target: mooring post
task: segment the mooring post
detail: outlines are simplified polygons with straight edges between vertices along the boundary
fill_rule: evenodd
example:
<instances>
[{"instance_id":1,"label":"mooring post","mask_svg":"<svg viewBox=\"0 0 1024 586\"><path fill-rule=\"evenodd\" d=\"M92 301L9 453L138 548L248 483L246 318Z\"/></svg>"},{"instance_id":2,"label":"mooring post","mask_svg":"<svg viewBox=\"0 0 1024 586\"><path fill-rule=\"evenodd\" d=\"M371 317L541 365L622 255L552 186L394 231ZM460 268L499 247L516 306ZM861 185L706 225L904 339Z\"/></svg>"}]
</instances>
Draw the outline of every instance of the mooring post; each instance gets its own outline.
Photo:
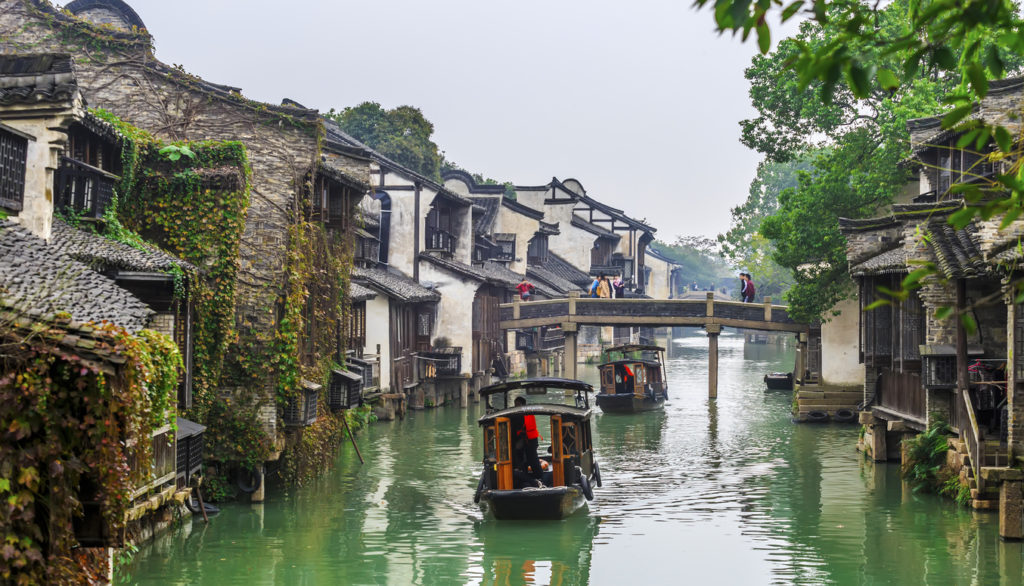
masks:
<instances>
[{"instance_id":1,"label":"mooring post","mask_svg":"<svg viewBox=\"0 0 1024 586\"><path fill-rule=\"evenodd\" d=\"M802 332L797 334L797 345L794 370L794 381L801 386L804 382L806 366L807 366L807 350L808 334Z\"/></svg>"},{"instance_id":2,"label":"mooring post","mask_svg":"<svg viewBox=\"0 0 1024 586\"><path fill-rule=\"evenodd\" d=\"M769 296L764 298L764 321L768 322L772 322L772 312L771 297Z\"/></svg>"},{"instance_id":3,"label":"mooring post","mask_svg":"<svg viewBox=\"0 0 1024 586\"><path fill-rule=\"evenodd\" d=\"M718 373L718 340L721 330L721 325L717 324L706 324L705 327L709 341L709 352L708 363L709 367L708 380L708 392L709 399L717 399Z\"/></svg>"},{"instance_id":4,"label":"mooring post","mask_svg":"<svg viewBox=\"0 0 1024 586\"><path fill-rule=\"evenodd\" d=\"M577 323L563 323L561 326L564 337L563 360L563 377L574 380L577 376Z\"/></svg>"}]
</instances>

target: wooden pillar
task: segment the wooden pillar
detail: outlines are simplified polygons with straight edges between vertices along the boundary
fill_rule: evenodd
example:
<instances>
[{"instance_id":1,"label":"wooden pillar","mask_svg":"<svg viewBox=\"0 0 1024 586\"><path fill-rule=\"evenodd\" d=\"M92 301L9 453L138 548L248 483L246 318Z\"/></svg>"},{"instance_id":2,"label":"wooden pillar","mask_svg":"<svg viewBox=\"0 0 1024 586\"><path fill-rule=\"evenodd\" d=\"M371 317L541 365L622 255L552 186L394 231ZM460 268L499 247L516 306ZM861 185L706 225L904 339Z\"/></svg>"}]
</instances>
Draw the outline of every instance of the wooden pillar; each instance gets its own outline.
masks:
<instances>
[{"instance_id":1,"label":"wooden pillar","mask_svg":"<svg viewBox=\"0 0 1024 586\"><path fill-rule=\"evenodd\" d=\"M797 336L797 342L796 359L794 369L794 381L803 385L807 363L808 333L799 333Z\"/></svg>"},{"instance_id":2,"label":"wooden pillar","mask_svg":"<svg viewBox=\"0 0 1024 586\"><path fill-rule=\"evenodd\" d=\"M708 380L708 392L709 399L716 399L718 388L718 340L721 330L721 325L717 324L707 324L705 327L709 342L709 352L708 363L709 367ZM709 294L709 301L712 295Z\"/></svg>"},{"instance_id":3,"label":"wooden pillar","mask_svg":"<svg viewBox=\"0 0 1024 586\"><path fill-rule=\"evenodd\" d=\"M959 279L956 283L956 313L954 317L956 321L956 354L957 376L957 394L961 390L965 390L969 388L969 381L966 331L962 323L961 317L966 306L966 285L965 280Z\"/></svg>"},{"instance_id":4,"label":"wooden pillar","mask_svg":"<svg viewBox=\"0 0 1024 586\"><path fill-rule=\"evenodd\" d=\"M577 323L563 323L561 326L564 337L563 360L563 377L570 379L577 379Z\"/></svg>"}]
</instances>

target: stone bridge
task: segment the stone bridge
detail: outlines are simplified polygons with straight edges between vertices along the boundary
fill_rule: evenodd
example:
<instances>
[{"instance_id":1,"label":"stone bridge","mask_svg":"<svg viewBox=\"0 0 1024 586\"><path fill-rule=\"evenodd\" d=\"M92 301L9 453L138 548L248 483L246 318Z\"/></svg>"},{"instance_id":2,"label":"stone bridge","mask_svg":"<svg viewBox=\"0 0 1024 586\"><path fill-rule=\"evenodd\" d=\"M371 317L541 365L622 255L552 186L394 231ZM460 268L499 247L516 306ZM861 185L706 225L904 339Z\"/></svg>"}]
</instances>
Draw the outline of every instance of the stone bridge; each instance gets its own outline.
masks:
<instances>
[{"instance_id":1,"label":"stone bridge","mask_svg":"<svg viewBox=\"0 0 1024 586\"><path fill-rule=\"evenodd\" d=\"M715 300L713 292L708 292L706 299L674 299L670 300L581 298L577 292L571 292L568 298L526 302L516 301L500 305L500 328L507 330L559 325L565 335L564 376L576 378L576 364L577 332L580 325L603 326L637 326L656 327L689 326L705 328L709 339L709 397L717 397L718 337L723 326L777 332L793 332L799 336L796 373L802 372L805 361L808 324L799 323L790 318L786 306L772 305L770 297L758 304L726 300Z\"/></svg>"}]
</instances>

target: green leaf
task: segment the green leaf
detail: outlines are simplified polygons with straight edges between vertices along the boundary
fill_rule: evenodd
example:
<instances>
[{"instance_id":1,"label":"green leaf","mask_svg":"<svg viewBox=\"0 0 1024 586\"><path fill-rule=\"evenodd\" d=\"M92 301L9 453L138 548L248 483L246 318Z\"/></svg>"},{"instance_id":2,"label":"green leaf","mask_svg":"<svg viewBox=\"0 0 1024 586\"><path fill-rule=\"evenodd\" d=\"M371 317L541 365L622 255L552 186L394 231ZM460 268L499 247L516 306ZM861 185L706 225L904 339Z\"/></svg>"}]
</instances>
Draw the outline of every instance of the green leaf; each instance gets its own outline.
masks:
<instances>
[{"instance_id":1,"label":"green leaf","mask_svg":"<svg viewBox=\"0 0 1024 586\"><path fill-rule=\"evenodd\" d=\"M909 289L916 288L919 284L920 280L928 276L936 273L935 269L931 267L923 267L914 270L905 277L900 285L905 289Z\"/></svg>"},{"instance_id":2,"label":"green leaf","mask_svg":"<svg viewBox=\"0 0 1024 586\"><path fill-rule=\"evenodd\" d=\"M771 40L770 30L766 23L757 24L756 30L759 48L762 54L767 54L770 50Z\"/></svg>"},{"instance_id":3,"label":"green leaf","mask_svg":"<svg viewBox=\"0 0 1024 586\"><path fill-rule=\"evenodd\" d=\"M978 136L981 132L981 129L976 128L965 133L957 140L956 147L958 149L963 149L967 147L971 142L975 141Z\"/></svg>"},{"instance_id":4,"label":"green leaf","mask_svg":"<svg viewBox=\"0 0 1024 586\"><path fill-rule=\"evenodd\" d=\"M948 318L953 312L953 308L948 306L943 306L937 308L934 315L937 320L943 320Z\"/></svg>"},{"instance_id":5,"label":"green leaf","mask_svg":"<svg viewBox=\"0 0 1024 586\"><path fill-rule=\"evenodd\" d=\"M890 300L884 299L880 299L873 302L866 307L864 311L869 311L881 307L886 306L891 304Z\"/></svg>"},{"instance_id":6,"label":"green leaf","mask_svg":"<svg viewBox=\"0 0 1024 586\"><path fill-rule=\"evenodd\" d=\"M870 94L870 83L866 70L853 63L847 71L847 78L851 89L856 97L861 98L867 98Z\"/></svg>"},{"instance_id":7,"label":"green leaf","mask_svg":"<svg viewBox=\"0 0 1024 586\"><path fill-rule=\"evenodd\" d=\"M813 11L815 15L815 19L820 23L824 24L828 21L827 14L827 0L814 0Z\"/></svg>"},{"instance_id":8,"label":"green leaf","mask_svg":"<svg viewBox=\"0 0 1024 586\"><path fill-rule=\"evenodd\" d=\"M988 89L988 83L983 69L980 63L975 62L969 65L966 72L971 85L979 98L983 98L987 95Z\"/></svg>"},{"instance_id":9,"label":"green leaf","mask_svg":"<svg viewBox=\"0 0 1024 586\"><path fill-rule=\"evenodd\" d=\"M1022 213L1022 209L1019 207L1011 207L1007 212L1000 224L1000 230L1003 230L1010 226Z\"/></svg>"},{"instance_id":10,"label":"green leaf","mask_svg":"<svg viewBox=\"0 0 1024 586\"><path fill-rule=\"evenodd\" d=\"M900 86L899 81L895 74L891 70L883 68L877 71L876 78L880 86L883 89L887 91L894 91Z\"/></svg>"},{"instance_id":11,"label":"green leaf","mask_svg":"<svg viewBox=\"0 0 1024 586\"><path fill-rule=\"evenodd\" d=\"M986 54L985 63L989 70L995 78L1002 78L1005 72L1005 66L997 48L996 44L990 44L987 49Z\"/></svg>"},{"instance_id":12,"label":"green leaf","mask_svg":"<svg viewBox=\"0 0 1024 586\"><path fill-rule=\"evenodd\" d=\"M10 480L6 478L0 478L0 493L10 492Z\"/></svg>"},{"instance_id":13,"label":"green leaf","mask_svg":"<svg viewBox=\"0 0 1024 586\"><path fill-rule=\"evenodd\" d=\"M1004 126L997 126L995 129L995 139L1001 151L1005 153L1010 153L1013 147L1013 139L1009 131Z\"/></svg>"},{"instance_id":14,"label":"green leaf","mask_svg":"<svg viewBox=\"0 0 1024 586\"><path fill-rule=\"evenodd\" d=\"M992 131L990 127L986 126L982 128L980 133L975 144L975 150L980 152L987 144L992 135Z\"/></svg>"},{"instance_id":15,"label":"green leaf","mask_svg":"<svg viewBox=\"0 0 1024 586\"><path fill-rule=\"evenodd\" d=\"M975 208L970 207L966 207L955 212L949 216L948 223L957 229L963 229L973 218L975 214Z\"/></svg>"},{"instance_id":16,"label":"green leaf","mask_svg":"<svg viewBox=\"0 0 1024 586\"><path fill-rule=\"evenodd\" d=\"M781 15L781 21L785 22L794 16L800 9L804 5L804 0L796 0L784 9Z\"/></svg>"},{"instance_id":17,"label":"green leaf","mask_svg":"<svg viewBox=\"0 0 1024 586\"><path fill-rule=\"evenodd\" d=\"M957 62L953 53L947 46L942 46L933 51L932 58L933 62L943 69L952 70L956 68Z\"/></svg>"},{"instance_id":18,"label":"green leaf","mask_svg":"<svg viewBox=\"0 0 1024 586\"><path fill-rule=\"evenodd\" d=\"M962 313L960 316L961 323L966 331L967 335L972 335L976 332L977 328L977 324L973 316L969 313Z\"/></svg>"},{"instance_id":19,"label":"green leaf","mask_svg":"<svg viewBox=\"0 0 1024 586\"><path fill-rule=\"evenodd\" d=\"M942 119L942 128L947 129L951 128L973 112L973 104L966 104L955 108L945 115Z\"/></svg>"}]
</instances>

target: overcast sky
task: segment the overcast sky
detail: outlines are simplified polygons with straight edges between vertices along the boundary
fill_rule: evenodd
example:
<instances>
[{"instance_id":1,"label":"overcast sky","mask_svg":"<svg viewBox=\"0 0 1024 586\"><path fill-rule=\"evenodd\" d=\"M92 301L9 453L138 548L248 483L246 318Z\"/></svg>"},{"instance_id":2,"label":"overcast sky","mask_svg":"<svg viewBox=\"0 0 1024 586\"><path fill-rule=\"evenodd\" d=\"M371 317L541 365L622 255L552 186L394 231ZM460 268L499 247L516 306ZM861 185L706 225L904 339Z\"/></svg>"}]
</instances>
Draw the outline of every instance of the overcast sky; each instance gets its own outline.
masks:
<instances>
[{"instance_id":1,"label":"overcast sky","mask_svg":"<svg viewBox=\"0 0 1024 586\"><path fill-rule=\"evenodd\" d=\"M729 228L729 209L744 199L760 156L739 144L739 121L753 115L743 71L756 49L754 44L715 34L710 11L694 12L690 0L515 0L372 0L128 0L154 36L157 58L217 83L241 87L247 97L276 104L286 97L322 112L373 100L389 108L406 104L418 107L435 126L435 141L450 159L470 171L524 185L546 184L552 177L579 179L589 195L654 224L661 240L673 241L677 235L715 235Z\"/></svg>"}]
</instances>

